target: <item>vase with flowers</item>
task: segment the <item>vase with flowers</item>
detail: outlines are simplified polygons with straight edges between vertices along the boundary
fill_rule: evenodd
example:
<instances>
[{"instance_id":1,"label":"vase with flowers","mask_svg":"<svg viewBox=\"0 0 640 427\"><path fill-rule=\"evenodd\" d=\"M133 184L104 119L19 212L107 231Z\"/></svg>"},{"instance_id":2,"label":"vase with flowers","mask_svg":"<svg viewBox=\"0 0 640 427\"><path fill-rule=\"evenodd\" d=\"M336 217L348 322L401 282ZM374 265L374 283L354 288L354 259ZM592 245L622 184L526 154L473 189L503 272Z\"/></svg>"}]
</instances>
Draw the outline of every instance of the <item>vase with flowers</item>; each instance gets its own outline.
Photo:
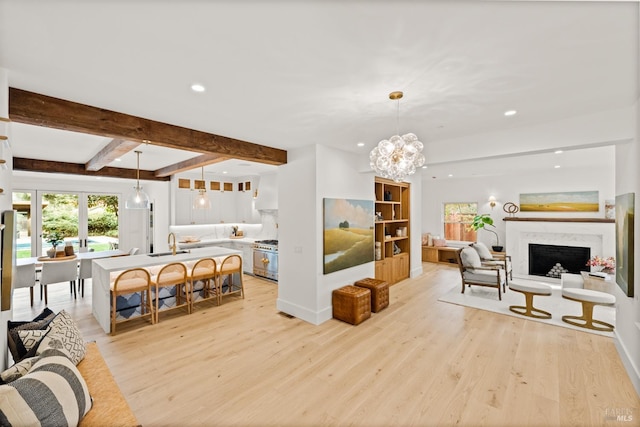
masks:
<instances>
[{"instance_id":1,"label":"vase with flowers","mask_svg":"<svg viewBox=\"0 0 640 427\"><path fill-rule=\"evenodd\" d=\"M591 271L595 272L599 272L601 271L606 273L611 274L615 271L615 258L611 257L607 257L607 258L595 255L597 256L592 256L586 264L586 265L591 267Z\"/></svg>"}]
</instances>

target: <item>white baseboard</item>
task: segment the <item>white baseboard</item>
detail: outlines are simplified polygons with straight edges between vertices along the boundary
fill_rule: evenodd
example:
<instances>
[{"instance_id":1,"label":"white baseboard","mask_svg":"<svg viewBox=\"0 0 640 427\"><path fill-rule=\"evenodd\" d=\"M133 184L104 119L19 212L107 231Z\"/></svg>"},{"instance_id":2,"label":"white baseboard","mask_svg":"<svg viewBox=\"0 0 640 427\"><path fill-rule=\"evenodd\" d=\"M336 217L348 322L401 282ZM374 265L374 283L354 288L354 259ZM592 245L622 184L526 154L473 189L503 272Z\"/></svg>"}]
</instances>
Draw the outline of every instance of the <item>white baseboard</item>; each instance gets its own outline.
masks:
<instances>
[{"instance_id":1,"label":"white baseboard","mask_svg":"<svg viewBox=\"0 0 640 427\"><path fill-rule=\"evenodd\" d=\"M640 395L640 371L639 367L635 364L634 360L630 357L629 353L623 342L620 340L616 330L614 333L614 341L616 348L625 368L628 375L635 389L639 397Z\"/></svg>"},{"instance_id":2,"label":"white baseboard","mask_svg":"<svg viewBox=\"0 0 640 427\"><path fill-rule=\"evenodd\" d=\"M287 314L295 317L315 325L318 325L332 318L333 314L331 306L317 312L312 311L306 308L279 298L278 298L276 302L277 309Z\"/></svg>"}]
</instances>

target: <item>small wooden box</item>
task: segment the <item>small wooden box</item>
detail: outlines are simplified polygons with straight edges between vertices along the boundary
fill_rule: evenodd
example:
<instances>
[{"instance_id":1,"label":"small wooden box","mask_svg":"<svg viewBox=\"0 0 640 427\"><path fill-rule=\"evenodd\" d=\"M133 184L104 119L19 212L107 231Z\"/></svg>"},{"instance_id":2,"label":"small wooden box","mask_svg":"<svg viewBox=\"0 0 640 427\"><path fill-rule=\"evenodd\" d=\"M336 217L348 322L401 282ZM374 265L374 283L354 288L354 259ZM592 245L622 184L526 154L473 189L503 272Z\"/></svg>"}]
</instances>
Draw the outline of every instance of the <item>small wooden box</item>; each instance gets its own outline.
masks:
<instances>
[{"instance_id":1,"label":"small wooden box","mask_svg":"<svg viewBox=\"0 0 640 427\"><path fill-rule=\"evenodd\" d=\"M357 325L367 319L371 316L371 293L369 289L350 285L332 291L333 317L351 324Z\"/></svg>"},{"instance_id":2,"label":"small wooden box","mask_svg":"<svg viewBox=\"0 0 640 427\"><path fill-rule=\"evenodd\" d=\"M370 278L365 278L354 283L355 286L369 289L371 292L371 312L376 313L389 306L389 285L387 281Z\"/></svg>"}]
</instances>

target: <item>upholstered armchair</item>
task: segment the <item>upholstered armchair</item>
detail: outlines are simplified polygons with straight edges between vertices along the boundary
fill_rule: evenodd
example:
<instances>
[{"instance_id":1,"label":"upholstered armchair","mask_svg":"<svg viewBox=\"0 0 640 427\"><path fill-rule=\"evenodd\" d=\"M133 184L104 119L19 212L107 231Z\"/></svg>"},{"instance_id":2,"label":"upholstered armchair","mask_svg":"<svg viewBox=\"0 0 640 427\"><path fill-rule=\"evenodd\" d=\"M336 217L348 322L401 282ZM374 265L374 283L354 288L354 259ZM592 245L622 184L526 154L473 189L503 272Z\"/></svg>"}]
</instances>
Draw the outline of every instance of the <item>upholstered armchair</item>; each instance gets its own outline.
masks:
<instances>
[{"instance_id":1,"label":"upholstered armchair","mask_svg":"<svg viewBox=\"0 0 640 427\"><path fill-rule=\"evenodd\" d=\"M480 257L481 261L484 266L499 266L505 270L505 281L507 286L509 280L512 279L512 266L511 257L505 253L494 253L490 252L486 245L480 242L476 242L469 245L475 249Z\"/></svg>"},{"instance_id":2,"label":"upholstered armchair","mask_svg":"<svg viewBox=\"0 0 640 427\"><path fill-rule=\"evenodd\" d=\"M467 246L456 251L456 256L462 279L462 293L465 293L465 285L469 286L474 285L497 288L499 300L501 300L501 292L505 291L506 273L504 269L497 266L483 266L480 257L474 248Z\"/></svg>"}]
</instances>

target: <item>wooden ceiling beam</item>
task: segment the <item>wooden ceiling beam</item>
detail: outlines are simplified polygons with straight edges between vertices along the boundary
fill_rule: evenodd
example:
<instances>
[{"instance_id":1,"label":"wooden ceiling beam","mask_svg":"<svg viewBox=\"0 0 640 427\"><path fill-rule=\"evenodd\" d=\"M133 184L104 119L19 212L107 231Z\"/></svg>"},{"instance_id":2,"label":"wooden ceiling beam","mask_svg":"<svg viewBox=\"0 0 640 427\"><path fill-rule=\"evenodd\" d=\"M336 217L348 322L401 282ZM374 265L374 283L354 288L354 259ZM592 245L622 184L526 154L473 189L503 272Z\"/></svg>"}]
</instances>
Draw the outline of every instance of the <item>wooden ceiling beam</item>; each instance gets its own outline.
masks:
<instances>
[{"instance_id":1,"label":"wooden ceiling beam","mask_svg":"<svg viewBox=\"0 0 640 427\"><path fill-rule=\"evenodd\" d=\"M159 169L155 171L155 177L166 177L181 172L221 162L230 159L228 157L217 155L206 154L199 156Z\"/></svg>"},{"instance_id":2,"label":"wooden ceiling beam","mask_svg":"<svg viewBox=\"0 0 640 427\"><path fill-rule=\"evenodd\" d=\"M135 180L137 177L136 169L105 167L97 171L87 171L84 164L49 161L44 160L13 157L13 170L18 170L36 172L70 174L78 175L107 177L131 179ZM163 181L169 181L170 177L156 177L154 171L140 170L140 180Z\"/></svg>"},{"instance_id":3,"label":"wooden ceiling beam","mask_svg":"<svg viewBox=\"0 0 640 427\"><path fill-rule=\"evenodd\" d=\"M121 157L125 154L139 146L139 142L117 139L113 139L110 143L101 150L91 159L85 164L85 169L89 171L96 171L105 167L116 159Z\"/></svg>"},{"instance_id":4,"label":"wooden ceiling beam","mask_svg":"<svg viewBox=\"0 0 640 427\"><path fill-rule=\"evenodd\" d=\"M204 154L211 154L268 164L279 165L287 163L287 151L222 136L194 130L125 114L35 93L11 87L9 91L9 118L15 122L48 127L138 142L148 142L152 144L171 148L198 152Z\"/></svg>"}]
</instances>

